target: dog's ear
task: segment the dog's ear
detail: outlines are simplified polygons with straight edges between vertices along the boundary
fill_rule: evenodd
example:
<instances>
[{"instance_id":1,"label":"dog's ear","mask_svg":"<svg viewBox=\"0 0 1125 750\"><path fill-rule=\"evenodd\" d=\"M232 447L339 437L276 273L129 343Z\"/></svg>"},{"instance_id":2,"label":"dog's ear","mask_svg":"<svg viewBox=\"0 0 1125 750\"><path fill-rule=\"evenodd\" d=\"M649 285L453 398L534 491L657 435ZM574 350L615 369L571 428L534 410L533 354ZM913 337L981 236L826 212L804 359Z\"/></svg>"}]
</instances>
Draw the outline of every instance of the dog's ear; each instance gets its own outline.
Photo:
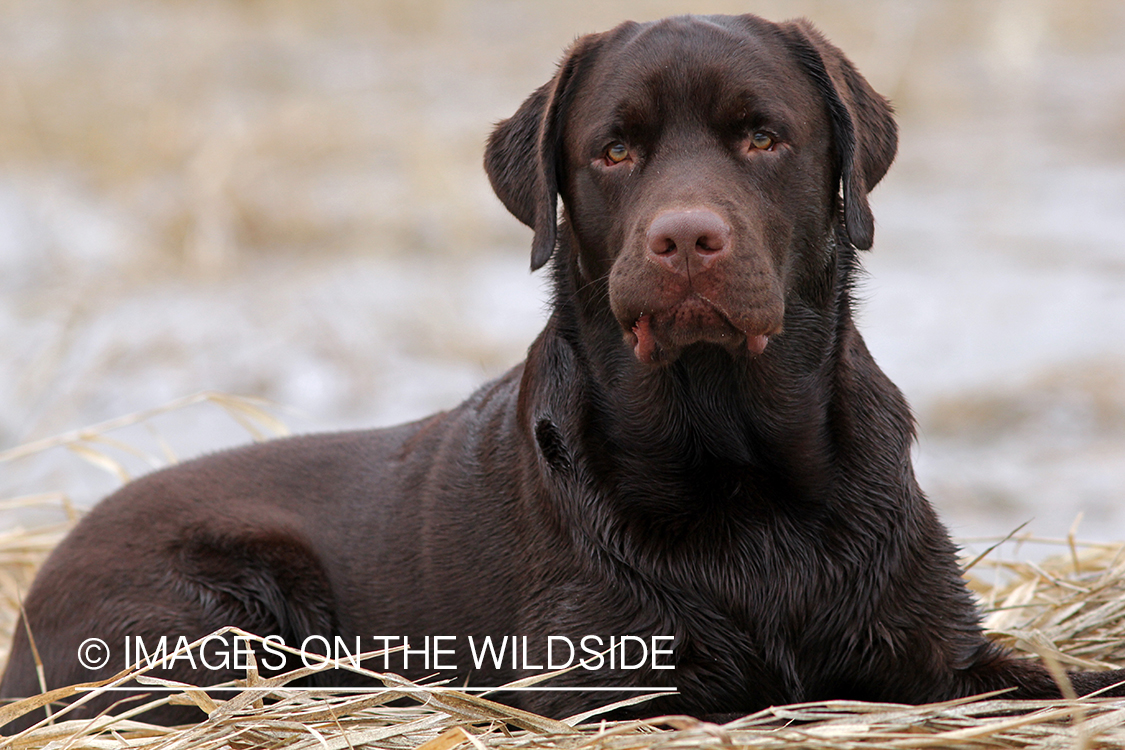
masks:
<instances>
[{"instance_id":1,"label":"dog's ear","mask_svg":"<svg viewBox=\"0 0 1125 750\"><path fill-rule=\"evenodd\" d=\"M557 239L558 182L563 158L563 128L567 107L572 97L576 72L592 56L602 35L587 35L577 40L563 58L554 77L528 97L513 116L499 123L491 134L485 152L485 168L495 193L514 216L534 230L531 264L533 272L546 264L554 250Z\"/></svg>"},{"instance_id":2,"label":"dog's ear","mask_svg":"<svg viewBox=\"0 0 1125 750\"><path fill-rule=\"evenodd\" d=\"M874 223L867 195L883 177L893 161L897 147L897 130L890 103L873 89L838 48L831 44L806 20L800 19L780 25L790 47L821 93L827 104L833 128L843 195L845 224L849 240L857 249L868 249L873 245Z\"/></svg>"}]
</instances>

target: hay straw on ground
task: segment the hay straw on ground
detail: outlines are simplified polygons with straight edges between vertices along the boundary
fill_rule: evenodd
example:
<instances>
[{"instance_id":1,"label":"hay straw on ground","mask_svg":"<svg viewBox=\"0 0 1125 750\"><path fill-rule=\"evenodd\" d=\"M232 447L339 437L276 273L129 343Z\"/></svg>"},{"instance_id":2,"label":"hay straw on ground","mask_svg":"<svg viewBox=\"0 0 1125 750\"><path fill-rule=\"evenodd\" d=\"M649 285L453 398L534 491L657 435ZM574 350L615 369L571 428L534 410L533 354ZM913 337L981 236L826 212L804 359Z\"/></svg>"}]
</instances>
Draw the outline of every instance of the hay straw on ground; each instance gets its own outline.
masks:
<instances>
[{"instance_id":1,"label":"hay straw on ground","mask_svg":"<svg viewBox=\"0 0 1125 750\"><path fill-rule=\"evenodd\" d=\"M68 720L63 709L49 722L0 741L0 749L202 748L239 750L243 748L346 750L357 748L444 750L609 750L706 748L898 748L1125 748L1125 701L1094 698L1030 702L1005 700L1002 695L922 706L835 701L774 707L720 726L685 717L665 717L639 722L604 722L587 715L560 722L522 712L481 697L438 686L416 685L396 676L367 672L384 687L343 694L279 690L308 670L268 679L251 674L219 697L185 686L150 678L133 669L104 683L64 688L0 708L0 725L51 700L99 693L137 676L155 688L176 688L129 704L129 714L90 721ZM1029 542L1057 544L1062 553L1042 561L1001 559L994 553L970 561L969 585L980 599L989 634L1009 647L1068 668L1097 669L1125 664L1125 544L1077 543L1072 534L1068 539L1042 540L1026 534L1007 540L1007 545ZM50 494L18 499L7 504L59 503L67 520L51 527L10 530L0 535L0 647L5 655L18 614L18 599L49 552L77 518L64 497ZM146 701L197 704L202 710L197 724L173 728L151 726L135 719ZM0 462L38 450L89 442L90 436L147 418L144 413L0 454ZM225 401L204 393L189 401L209 400L229 409ZM416 701L416 705L386 705L404 699ZM262 422L259 413L242 414Z\"/></svg>"},{"instance_id":2,"label":"hay straw on ground","mask_svg":"<svg viewBox=\"0 0 1125 750\"><path fill-rule=\"evenodd\" d=\"M177 696L205 707L210 713L197 724L173 728L150 726L126 717L104 717L93 721L59 720L5 740L0 747L27 748L262 748L278 749L417 748L424 750L525 750L607 750L707 748L844 748L1125 747L1125 703L1098 699L1042 701L966 700L919 706L838 701L774 707L721 726L685 717L666 717L634 722L557 722L521 712L480 697L452 691L427 690L392 675L385 675L385 687L337 697L311 692L271 693L285 678L250 685L225 701L187 690ZM416 707L389 707L385 703L406 697L418 700ZM6 719L26 708L15 704L0 710L0 718ZM273 696L278 702L261 706L262 697ZM118 681L133 675L123 672Z\"/></svg>"}]
</instances>

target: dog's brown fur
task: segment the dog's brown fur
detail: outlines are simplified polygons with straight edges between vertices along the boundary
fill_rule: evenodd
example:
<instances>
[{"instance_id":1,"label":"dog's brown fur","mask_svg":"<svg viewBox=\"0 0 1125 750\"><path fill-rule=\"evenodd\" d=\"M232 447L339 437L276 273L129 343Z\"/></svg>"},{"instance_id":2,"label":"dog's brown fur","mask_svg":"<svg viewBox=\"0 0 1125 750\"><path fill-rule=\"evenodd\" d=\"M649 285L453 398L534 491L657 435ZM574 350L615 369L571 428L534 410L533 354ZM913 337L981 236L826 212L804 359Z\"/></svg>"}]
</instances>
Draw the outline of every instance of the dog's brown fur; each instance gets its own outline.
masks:
<instances>
[{"instance_id":1,"label":"dog's brown fur","mask_svg":"<svg viewBox=\"0 0 1125 750\"><path fill-rule=\"evenodd\" d=\"M297 642L305 635L394 635L524 636L539 650L549 635L674 635L674 670L571 671L554 685L674 686L680 692L640 706L640 713L746 713L770 704L836 698L925 703L1010 687L1012 697L1053 697L1060 693L1042 665L1015 657L985 640L948 536L916 484L910 462L913 422L901 394L874 363L853 323L851 290L859 250L873 245L873 223L867 197L895 157L896 131L890 108L840 52L803 21L782 24L743 16L672 18L580 38L552 78L495 130L485 162L496 193L517 218L534 228L533 267L553 261L554 312L524 362L452 411L393 429L295 438L212 455L135 481L96 507L60 546L38 577L25 605L51 688L108 675L79 669L75 648L88 636L119 644L126 635L198 637L227 624ZM575 691L511 696L525 708L561 717L609 700L603 694ZM7 697L39 692L22 624L0 692ZM488 686L525 675L520 668L441 676ZM1071 674L1079 693L1122 679L1117 672ZM206 684L236 676L181 668L166 677ZM157 721L191 720L190 709L165 708ZM469 663L460 639L457 663Z\"/></svg>"}]
</instances>

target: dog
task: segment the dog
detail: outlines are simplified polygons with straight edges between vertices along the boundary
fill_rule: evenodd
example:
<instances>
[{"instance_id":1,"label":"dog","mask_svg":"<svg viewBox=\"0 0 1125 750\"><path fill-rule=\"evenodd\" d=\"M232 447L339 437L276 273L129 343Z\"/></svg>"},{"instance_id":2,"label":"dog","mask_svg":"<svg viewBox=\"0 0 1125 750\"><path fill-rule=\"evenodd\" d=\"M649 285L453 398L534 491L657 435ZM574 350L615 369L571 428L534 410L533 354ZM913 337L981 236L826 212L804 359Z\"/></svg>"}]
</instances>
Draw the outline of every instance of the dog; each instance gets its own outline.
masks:
<instances>
[{"instance_id":1,"label":"dog","mask_svg":"<svg viewBox=\"0 0 1125 750\"><path fill-rule=\"evenodd\" d=\"M549 683L569 690L510 692L503 699L548 716L571 716L611 700L589 687L676 689L621 712L735 716L775 704L832 699L924 703L1007 689L1009 698L1059 698L1060 689L1044 665L1016 656L985 639L950 538L915 481L910 456L915 426L902 394L877 367L854 324L852 291L861 252L872 247L874 226L867 196L892 165L898 138L891 108L839 50L804 20L777 24L747 15L669 18L580 37L549 80L493 131L484 164L496 194L513 215L533 229L532 270L551 264L553 311L525 361L450 411L391 429L296 437L223 452L153 473L127 485L93 509L51 555L28 594L0 692L8 698L41 692L26 632L34 634L48 689L109 676L125 663L85 669L75 657L82 641L198 637L229 625L287 640L406 645L402 674L490 688L557 666L569 645L573 667ZM244 673L181 661L155 675L207 686ZM1080 695L1117 684L1123 671L1069 674ZM194 708L165 706L146 718L167 723L198 719ZM310 678L310 685L358 685L363 678L334 669ZM108 698L74 712L89 717L110 706Z\"/></svg>"}]
</instances>

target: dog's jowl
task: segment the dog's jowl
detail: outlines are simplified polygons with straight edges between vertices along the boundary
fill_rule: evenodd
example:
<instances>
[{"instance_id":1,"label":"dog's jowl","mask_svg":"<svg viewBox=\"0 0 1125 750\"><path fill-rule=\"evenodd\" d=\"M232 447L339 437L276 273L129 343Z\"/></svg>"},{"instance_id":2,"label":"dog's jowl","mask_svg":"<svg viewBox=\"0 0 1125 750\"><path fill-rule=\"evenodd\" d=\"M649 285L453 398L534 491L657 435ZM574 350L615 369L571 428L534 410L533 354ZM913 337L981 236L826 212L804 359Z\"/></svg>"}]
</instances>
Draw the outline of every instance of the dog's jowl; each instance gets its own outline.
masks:
<instances>
[{"instance_id":1,"label":"dog's jowl","mask_svg":"<svg viewBox=\"0 0 1125 750\"><path fill-rule=\"evenodd\" d=\"M574 668L549 682L563 691L511 693L504 699L555 717L571 715L629 695L583 690L590 687L675 688L632 713L732 714L790 702L835 698L925 703L1011 687L1010 697L1058 697L1059 690L1043 665L1015 657L985 639L946 531L916 484L909 459L914 427L905 400L871 358L853 321L851 290L860 255L875 239L868 196L895 158L896 130L890 107L840 52L804 21L775 24L753 16L710 16L627 24L576 40L550 79L494 130L484 161L495 192L513 215L535 230L530 263L553 277L553 311L525 361L448 412L392 429L298 437L211 455L136 480L99 504L57 548L26 597L25 610L50 689L111 676L146 655L230 625L327 656L407 645L363 666L485 688L568 664ZM232 643L152 673L201 686L245 676ZM41 690L24 624L19 625L1 693L8 698ZM298 658L254 646L263 673L293 669ZM365 677L330 668L303 683L327 686L363 685ZM1115 683L1120 672L1071 674L1080 694ZM195 708L166 705L148 719L172 723L200 718ZM81 660L80 647L96 637L113 657L101 665ZM79 707L87 718L108 707L109 699Z\"/></svg>"}]
</instances>

